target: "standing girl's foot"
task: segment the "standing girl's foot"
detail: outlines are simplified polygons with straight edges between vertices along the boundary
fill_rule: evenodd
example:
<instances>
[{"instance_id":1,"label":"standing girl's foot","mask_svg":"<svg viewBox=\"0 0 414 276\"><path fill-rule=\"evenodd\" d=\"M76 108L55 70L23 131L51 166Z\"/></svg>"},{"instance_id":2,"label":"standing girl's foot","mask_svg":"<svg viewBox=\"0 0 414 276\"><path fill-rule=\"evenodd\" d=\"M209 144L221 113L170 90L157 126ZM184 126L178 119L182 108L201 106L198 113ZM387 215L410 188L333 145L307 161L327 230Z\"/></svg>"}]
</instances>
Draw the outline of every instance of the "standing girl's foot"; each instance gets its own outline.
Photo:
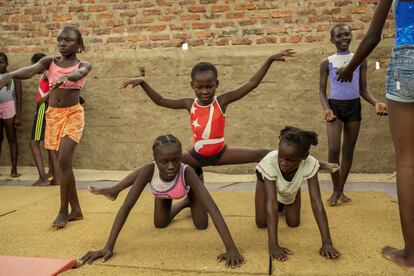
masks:
<instances>
[{"instance_id":1,"label":"standing girl's foot","mask_svg":"<svg viewBox=\"0 0 414 276\"><path fill-rule=\"evenodd\" d=\"M39 178L37 181L32 184L32 186L46 186L50 185L50 184L47 178L45 179Z\"/></svg>"},{"instance_id":2,"label":"standing girl's foot","mask_svg":"<svg viewBox=\"0 0 414 276\"><path fill-rule=\"evenodd\" d=\"M11 178L16 178L21 176L22 175L16 172L18 171L12 171L10 175Z\"/></svg>"},{"instance_id":3,"label":"standing girl's foot","mask_svg":"<svg viewBox=\"0 0 414 276\"><path fill-rule=\"evenodd\" d=\"M53 177L53 172L49 171L48 170L47 174L46 174L48 179Z\"/></svg>"},{"instance_id":4,"label":"standing girl's foot","mask_svg":"<svg viewBox=\"0 0 414 276\"><path fill-rule=\"evenodd\" d=\"M68 221L69 221L83 220L83 215L81 210L80 209L78 210L72 210L68 216Z\"/></svg>"},{"instance_id":5,"label":"standing girl's foot","mask_svg":"<svg viewBox=\"0 0 414 276\"><path fill-rule=\"evenodd\" d=\"M64 228L66 225L68 221L68 217L67 213L65 213L59 212L58 215L52 224L52 226L58 229L60 228Z\"/></svg>"},{"instance_id":6,"label":"standing girl's foot","mask_svg":"<svg viewBox=\"0 0 414 276\"><path fill-rule=\"evenodd\" d=\"M333 193L329 199L327 200L329 205L331 206L335 206L337 203L340 197L340 193L338 192L333 192Z\"/></svg>"},{"instance_id":7,"label":"standing girl's foot","mask_svg":"<svg viewBox=\"0 0 414 276\"><path fill-rule=\"evenodd\" d=\"M414 272L414 260L411 260L411 264L407 258L406 253L404 250L400 250L390 246L385 246L381 251L383 257L388 260L400 266L409 271Z\"/></svg>"},{"instance_id":8,"label":"standing girl's foot","mask_svg":"<svg viewBox=\"0 0 414 276\"><path fill-rule=\"evenodd\" d=\"M346 196L342 193L339 198L339 201L343 203L347 203L352 201L352 199Z\"/></svg>"},{"instance_id":9,"label":"standing girl's foot","mask_svg":"<svg viewBox=\"0 0 414 276\"><path fill-rule=\"evenodd\" d=\"M95 186L89 186L88 189L90 192L96 195L103 195L109 199L109 200L114 201L115 201L118 195L118 193L114 193L111 189L112 188L98 188L100 189L93 187Z\"/></svg>"}]
</instances>

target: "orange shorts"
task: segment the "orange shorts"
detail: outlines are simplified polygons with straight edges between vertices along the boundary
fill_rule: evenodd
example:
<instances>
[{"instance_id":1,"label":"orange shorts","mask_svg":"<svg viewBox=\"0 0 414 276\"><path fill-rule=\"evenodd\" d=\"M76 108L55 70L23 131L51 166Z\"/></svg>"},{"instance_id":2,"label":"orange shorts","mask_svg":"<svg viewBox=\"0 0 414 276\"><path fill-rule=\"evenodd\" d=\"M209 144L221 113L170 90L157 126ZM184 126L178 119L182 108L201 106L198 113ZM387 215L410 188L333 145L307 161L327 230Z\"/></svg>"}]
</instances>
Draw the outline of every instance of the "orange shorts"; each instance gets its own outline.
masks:
<instances>
[{"instance_id":1,"label":"orange shorts","mask_svg":"<svg viewBox=\"0 0 414 276\"><path fill-rule=\"evenodd\" d=\"M61 141L64 136L67 136L77 143L79 143L83 131L84 125L84 112L83 107L79 104L70 107L58 108L49 106L46 112L46 125L44 145L46 149L58 151Z\"/></svg>"}]
</instances>

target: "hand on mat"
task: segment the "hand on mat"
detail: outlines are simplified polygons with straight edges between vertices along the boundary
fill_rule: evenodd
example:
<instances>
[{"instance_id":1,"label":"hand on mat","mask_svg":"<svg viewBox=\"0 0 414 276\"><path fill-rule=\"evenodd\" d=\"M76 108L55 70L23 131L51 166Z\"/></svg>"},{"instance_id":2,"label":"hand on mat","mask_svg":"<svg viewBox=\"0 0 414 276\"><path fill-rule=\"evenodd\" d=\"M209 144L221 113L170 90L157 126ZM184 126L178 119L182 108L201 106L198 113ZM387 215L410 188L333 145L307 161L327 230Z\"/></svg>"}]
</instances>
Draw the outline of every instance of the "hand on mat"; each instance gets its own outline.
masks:
<instances>
[{"instance_id":1,"label":"hand on mat","mask_svg":"<svg viewBox=\"0 0 414 276\"><path fill-rule=\"evenodd\" d=\"M336 120L337 118L337 116L333 113L332 109L328 109L324 111L324 120L326 120L328 122L332 122Z\"/></svg>"},{"instance_id":2,"label":"hand on mat","mask_svg":"<svg viewBox=\"0 0 414 276\"><path fill-rule=\"evenodd\" d=\"M11 82L12 78L11 75L6 73L1 76L0 77L0 89L1 89L6 86L8 86Z\"/></svg>"},{"instance_id":3,"label":"hand on mat","mask_svg":"<svg viewBox=\"0 0 414 276\"><path fill-rule=\"evenodd\" d=\"M98 251L90 251L81 258L82 264L89 263L87 264L91 264L96 260L100 258L102 258L103 263L113 256L113 252L110 250L105 248Z\"/></svg>"},{"instance_id":4,"label":"hand on mat","mask_svg":"<svg viewBox=\"0 0 414 276\"><path fill-rule=\"evenodd\" d=\"M60 87L61 85L66 84L68 80L68 77L69 76L65 75L61 77L56 81L54 82L49 84L49 90L51 91L55 89Z\"/></svg>"},{"instance_id":5,"label":"hand on mat","mask_svg":"<svg viewBox=\"0 0 414 276\"><path fill-rule=\"evenodd\" d=\"M322 246L320 250L320 255L330 259L335 259L339 257L340 255L340 253L333 247L334 246L330 244L326 244Z\"/></svg>"},{"instance_id":6,"label":"hand on mat","mask_svg":"<svg viewBox=\"0 0 414 276\"><path fill-rule=\"evenodd\" d=\"M271 56L270 59L273 61L286 61L286 58L289 57L294 57L296 52L292 49L287 49L281 52Z\"/></svg>"},{"instance_id":7,"label":"hand on mat","mask_svg":"<svg viewBox=\"0 0 414 276\"><path fill-rule=\"evenodd\" d=\"M122 83L120 87L118 88L123 89L124 89L128 87L129 86L131 86L131 88L135 88L133 87L140 85L143 81L142 79L136 78L135 79L131 79Z\"/></svg>"},{"instance_id":8,"label":"hand on mat","mask_svg":"<svg viewBox=\"0 0 414 276\"><path fill-rule=\"evenodd\" d=\"M344 82L351 82L353 77L353 72L349 72L349 70L347 70L347 67L341 67L343 68L339 68L336 72L337 77L337 81Z\"/></svg>"},{"instance_id":9,"label":"hand on mat","mask_svg":"<svg viewBox=\"0 0 414 276\"><path fill-rule=\"evenodd\" d=\"M388 114L387 105L385 103L379 102L375 104L375 110L377 114L378 115L383 116L387 116Z\"/></svg>"},{"instance_id":10,"label":"hand on mat","mask_svg":"<svg viewBox=\"0 0 414 276\"><path fill-rule=\"evenodd\" d=\"M292 255L293 253L287 248L281 247L277 245L272 245L274 246L269 247L269 253L272 259L275 259L282 262L287 260L288 259L288 255Z\"/></svg>"},{"instance_id":11,"label":"hand on mat","mask_svg":"<svg viewBox=\"0 0 414 276\"><path fill-rule=\"evenodd\" d=\"M239 267L243 264L244 264L244 259L240 254L237 249L232 249L234 250L229 250L225 253L221 254L217 257L217 260L220 262L224 260L226 262L225 266L228 267L234 268Z\"/></svg>"}]
</instances>

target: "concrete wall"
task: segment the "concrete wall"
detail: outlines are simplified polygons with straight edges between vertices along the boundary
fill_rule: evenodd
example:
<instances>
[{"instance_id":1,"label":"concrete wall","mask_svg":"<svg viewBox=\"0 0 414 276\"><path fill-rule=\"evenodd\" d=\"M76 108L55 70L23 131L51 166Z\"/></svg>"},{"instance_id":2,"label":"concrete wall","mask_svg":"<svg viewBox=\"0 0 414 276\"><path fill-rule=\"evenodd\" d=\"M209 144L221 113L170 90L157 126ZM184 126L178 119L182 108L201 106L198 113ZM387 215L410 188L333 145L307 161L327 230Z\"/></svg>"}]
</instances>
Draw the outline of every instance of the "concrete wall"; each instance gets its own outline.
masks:
<instances>
[{"instance_id":1,"label":"concrete wall","mask_svg":"<svg viewBox=\"0 0 414 276\"><path fill-rule=\"evenodd\" d=\"M183 110L170 110L154 105L140 88L124 90L117 89L123 80L138 74L139 67L145 67L148 82L163 95L174 98L194 95L189 84L191 67L198 61L207 60L217 65L219 73L220 85L218 93L234 88L248 80L270 54L287 47L294 47L298 52L297 57L286 63L274 63L262 84L249 95L241 100L230 105L227 110L226 143L233 146L276 147L279 130L286 125L293 125L317 131L320 135L320 144L311 151L317 158L327 158L326 124L322 119L323 111L319 102L318 87L320 62L334 50L330 45L288 45L284 46L240 46L228 48L201 47L192 48L186 52L179 49L161 49L134 51L115 53L90 53L83 55L81 59L89 60L94 66L82 95L85 97L86 125L83 138L75 156L76 167L83 168L118 169L129 169L151 158L151 146L155 136L171 132L178 136L187 148L191 147L191 132L188 113ZM362 127L357 147L353 170L357 172L386 172L393 170L393 158L392 147L386 118L377 117L372 107L364 102ZM33 164L28 146L31 125L35 106L34 100L37 78L23 82L24 92L24 106L23 127L19 129L20 159L19 164L26 165ZM373 94L383 100L385 67L391 46L385 42L369 59L369 87ZM30 54L23 54L12 58L13 65L19 67L28 63ZM253 165L247 166L230 166L219 170L224 172L241 173ZM374 63L378 59L381 63L382 69L374 71ZM4 166L6 157L3 153L1 159Z\"/></svg>"}]
</instances>

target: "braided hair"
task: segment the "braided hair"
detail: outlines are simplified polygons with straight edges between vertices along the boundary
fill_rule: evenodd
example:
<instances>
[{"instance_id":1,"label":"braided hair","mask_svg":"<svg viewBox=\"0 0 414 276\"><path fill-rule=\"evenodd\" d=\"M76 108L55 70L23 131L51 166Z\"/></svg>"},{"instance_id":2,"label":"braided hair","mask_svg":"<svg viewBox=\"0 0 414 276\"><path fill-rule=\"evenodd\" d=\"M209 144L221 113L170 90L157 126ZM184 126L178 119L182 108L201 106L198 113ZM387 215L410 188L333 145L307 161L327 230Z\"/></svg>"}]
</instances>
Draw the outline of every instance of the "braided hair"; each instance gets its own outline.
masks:
<instances>
[{"instance_id":1,"label":"braided hair","mask_svg":"<svg viewBox=\"0 0 414 276\"><path fill-rule=\"evenodd\" d=\"M318 142L318 136L316 132L310 131L305 131L295 127L290 126L286 126L285 128L281 130L280 135L280 142L283 142L289 145L296 145L298 152L301 156L306 157L309 153L311 145L317 146Z\"/></svg>"},{"instance_id":2,"label":"braided hair","mask_svg":"<svg viewBox=\"0 0 414 276\"><path fill-rule=\"evenodd\" d=\"M152 147L152 148L154 155L157 148L158 147L163 144L167 144L170 143L175 144L180 148L180 152L182 146L180 141L175 136L171 134L166 134L168 135L163 135L159 136L156 138Z\"/></svg>"}]
</instances>

